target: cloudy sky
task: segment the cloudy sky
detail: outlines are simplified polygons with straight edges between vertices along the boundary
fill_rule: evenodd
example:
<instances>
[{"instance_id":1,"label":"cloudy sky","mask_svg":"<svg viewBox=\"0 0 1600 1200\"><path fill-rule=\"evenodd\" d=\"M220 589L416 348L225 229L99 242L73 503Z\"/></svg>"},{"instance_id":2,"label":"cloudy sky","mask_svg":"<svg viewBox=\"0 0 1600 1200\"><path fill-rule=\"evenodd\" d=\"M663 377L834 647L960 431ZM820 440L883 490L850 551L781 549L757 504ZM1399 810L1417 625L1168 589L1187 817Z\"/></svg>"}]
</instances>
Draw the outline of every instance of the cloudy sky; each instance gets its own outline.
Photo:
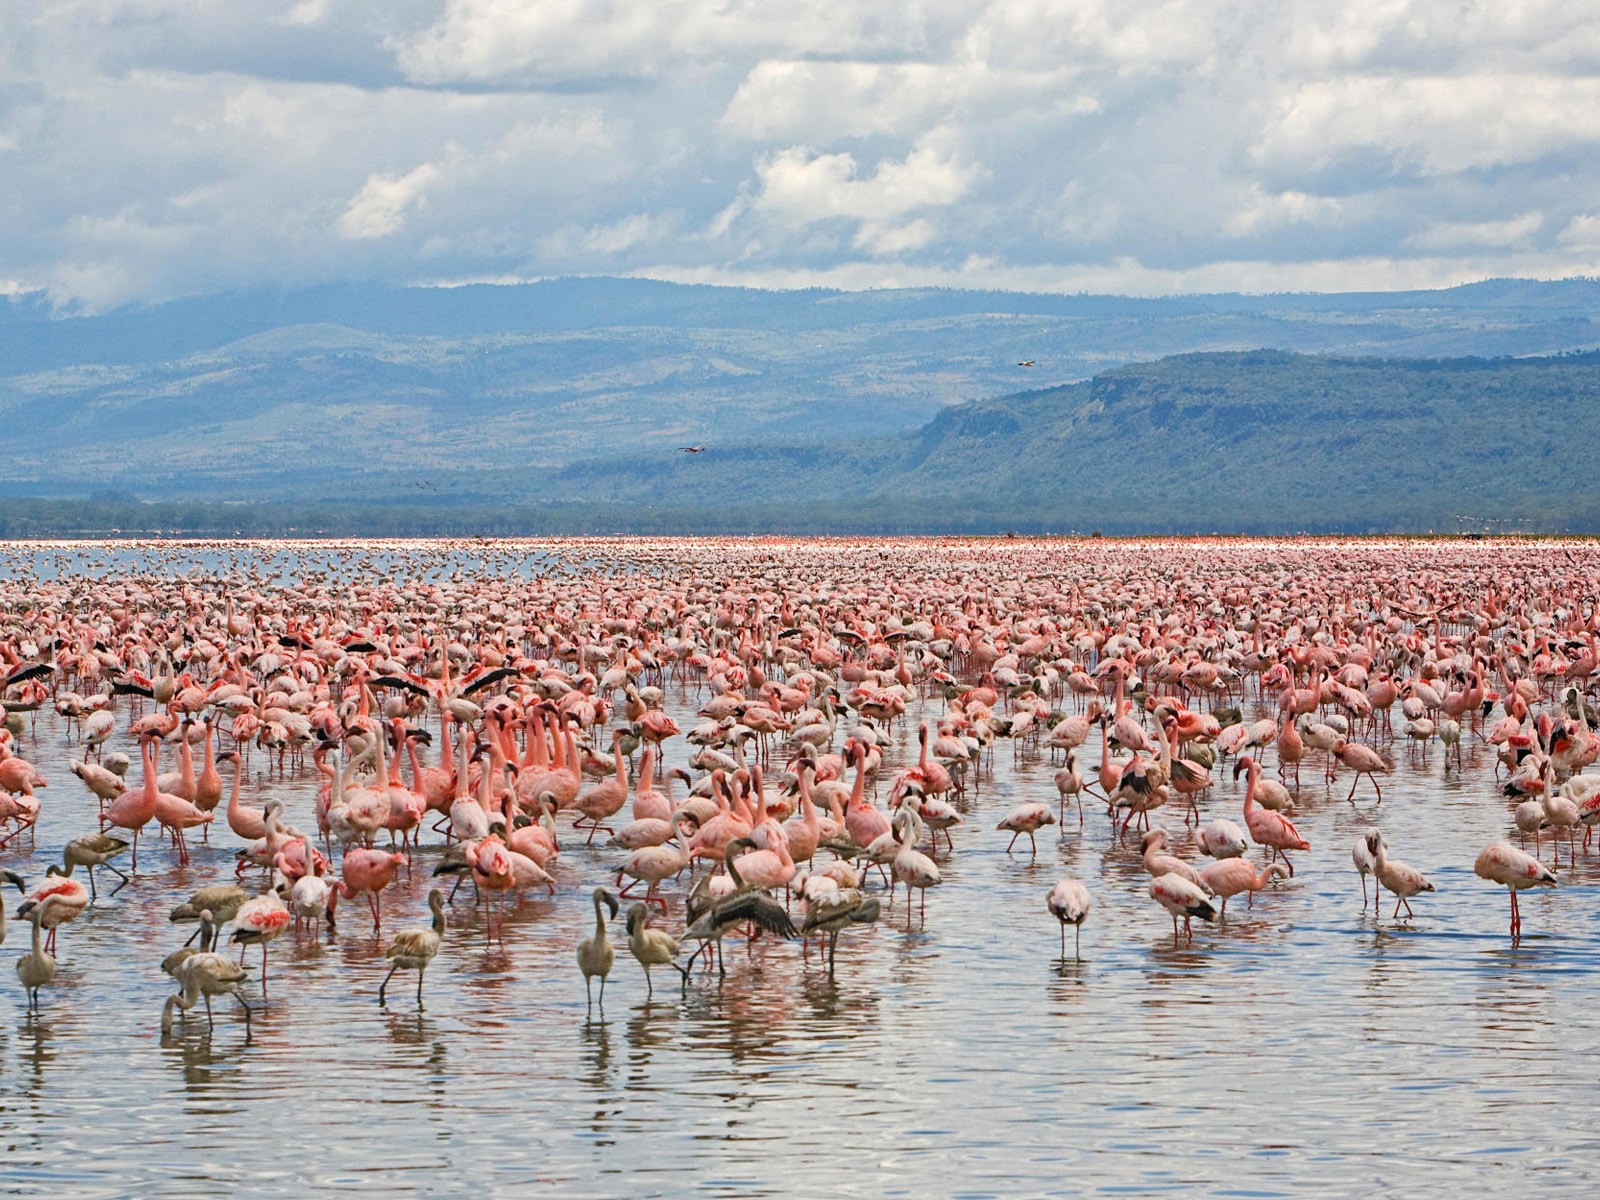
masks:
<instances>
[{"instance_id":1,"label":"cloudy sky","mask_svg":"<svg viewBox=\"0 0 1600 1200\"><path fill-rule=\"evenodd\" d=\"M1491 276L1600 275L1600 7L1563 0L521 0L0 0L0 293L45 289L58 304L89 310L227 288L350 280L446 282L604 273L773 286L940 285L1149 294L1438 286Z\"/></svg>"}]
</instances>

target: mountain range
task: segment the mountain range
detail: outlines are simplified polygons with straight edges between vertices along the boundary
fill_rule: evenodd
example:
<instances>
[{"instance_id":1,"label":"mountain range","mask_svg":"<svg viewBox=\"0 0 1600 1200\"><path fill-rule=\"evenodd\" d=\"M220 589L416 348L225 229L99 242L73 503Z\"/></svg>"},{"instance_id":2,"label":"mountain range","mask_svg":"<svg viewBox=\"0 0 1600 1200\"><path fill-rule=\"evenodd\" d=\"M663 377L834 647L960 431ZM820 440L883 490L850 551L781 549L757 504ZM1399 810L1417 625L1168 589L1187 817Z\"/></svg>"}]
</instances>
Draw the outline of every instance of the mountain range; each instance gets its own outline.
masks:
<instances>
[{"instance_id":1,"label":"mountain range","mask_svg":"<svg viewBox=\"0 0 1600 1200\"><path fill-rule=\"evenodd\" d=\"M18 450L0 464L0 533L171 527L218 532L323 528L345 532L893 532L1492 531L1600 529L1600 502L1588 498L1600 401L1600 281L1497 281L1429 293L1141 299L942 291L772 292L585 278L511 287L327 289L303 293L205 298L95 316L58 315L33 296L0 303L0 408Z\"/></svg>"}]
</instances>

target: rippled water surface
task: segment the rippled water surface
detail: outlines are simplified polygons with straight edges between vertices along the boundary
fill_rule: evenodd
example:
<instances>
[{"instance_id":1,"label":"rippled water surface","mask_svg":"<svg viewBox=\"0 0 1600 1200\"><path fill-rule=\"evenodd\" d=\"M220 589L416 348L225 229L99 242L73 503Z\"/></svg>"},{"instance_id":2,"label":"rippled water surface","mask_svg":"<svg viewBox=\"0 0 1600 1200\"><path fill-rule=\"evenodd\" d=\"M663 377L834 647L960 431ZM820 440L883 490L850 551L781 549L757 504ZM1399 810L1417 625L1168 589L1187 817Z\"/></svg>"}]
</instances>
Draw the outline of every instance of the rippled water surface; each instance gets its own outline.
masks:
<instances>
[{"instance_id":1,"label":"rippled water surface","mask_svg":"<svg viewBox=\"0 0 1600 1200\"><path fill-rule=\"evenodd\" d=\"M903 899L876 925L841 937L835 981L794 943L728 941L728 977L697 973L684 990L667 970L652 1002L623 942L602 1008L588 1014L573 947L592 927L589 892L622 856L564 833L555 898L531 898L508 918L503 946L488 943L464 888L419 1011L406 974L378 1007L388 932L424 923L437 834L385 900L385 938L375 937L358 903L342 909L339 932L273 943L268 992L248 1035L233 1000L217 999L214 1032L197 1010L171 1039L159 1036L159 1011L172 986L157 964L189 931L167 923L167 910L196 887L232 877L237 840L221 821L186 869L153 836L143 840L137 880L60 932L60 973L32 1018L8 968L0 982L0 1192L175 1195L540 1189L554 1195L1008 1195L1100 1192L1247 1195L1485 1192L1590 1193L1594 1181L1599 979L1594 859L1563 873L1561 889L1523 895L1527 937L1510 943L1506 894L1472 875L1476 851L1511 827L1487 748L1470 738L1462 770L1399 743L1380 807L1365 787L1347 804L1348 775L1326 790L1316 754L1307 758L1297 820L1314 849L1297 857L1297 874L1175 949L1169 917L1150 900L1136 842L1116 839L1099 804L1010 853L994 824L1016 801L1055 798L1049 756L1017 762L1002 742L927 902L926 926L907 931ZM33 882L68 837L94 828L92 800L65 766L77 749L47 705L18 743L50 780L36 842L0 854ZM1349 847L1371 825L1438 886L1405 922L1365 908ZM1080 963L1063 960L1044 894L1062 876L1082 877L1095 896ZM310 774L280 781L256 754L244 799L284 798L293 822L312 828ZM1243 783L1222 770L1201 811L1238 819ZM904 722L885 772L916 757L916 720ZM672 687L670 709L686 729L704 694ZM1198 858L1178 812L1166 812L1180 854ZM4 958L25 947L27 928L12 924ZM682 765L687 748L676 738L668 765ZM682 922L677 884L668 928Z\"/></svg>"}]
</instances>

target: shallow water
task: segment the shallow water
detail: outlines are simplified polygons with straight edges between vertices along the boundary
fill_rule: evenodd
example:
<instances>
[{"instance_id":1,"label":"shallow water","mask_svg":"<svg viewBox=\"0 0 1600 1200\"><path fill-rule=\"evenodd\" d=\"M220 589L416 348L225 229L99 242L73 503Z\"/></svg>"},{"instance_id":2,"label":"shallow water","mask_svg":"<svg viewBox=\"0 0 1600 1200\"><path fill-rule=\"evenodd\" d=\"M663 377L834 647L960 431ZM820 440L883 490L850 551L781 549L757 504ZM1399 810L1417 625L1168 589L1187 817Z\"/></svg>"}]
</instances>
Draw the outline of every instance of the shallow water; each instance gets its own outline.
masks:
<instances>
[{"instance_id":1,"label":"shallow water","mask_svg":"<svg viewBox=\"0 0 1600 1200\"><path fill-rule=\"evenodd\" d=\"M1348 774L1325 789L1317 755L1307 755L1297 823L1314 848L1296 857L1297 874L1175 949L1169 917L1149 899L1135 839L1117 841L1099 804L1009 853L995 821L1021 799L1054 799L1049 757L1016 764L1003 742L927 901L926 926L907 929L903 898L878 925L841 936L835 982L796 944L728 942L728 977L697 973L685 990L664 970L652 1003L623 941L602 1009L587 1013L573 947L592 927L589 891L621 856L564 834L555 899L531 898L508 919L503 946L488 943L464 889L418 1010L412 976L396 975L387 1009L375 1002L386 948L357 903L341 907L339 932L272 943L268 991L248 1034L232 999L217 999L213 1032L198 1009L169 1040L157 1028L170 983L156 965L190 930L167 923L168 908L197 887L232 875L236 840L222 821L186 870L153 838L141 838L140 876L60 931L60 973L31 1018L9 971L0 983L0 1187L8 1194L175 1194L506 1190L540 1185L552 1195L1015 1195L1047 1193L1347 1194L1377 1186L1413 1194L1520 1186L1541 1195L1592 1191L1598 984L1594 860L1562 873L1561 890L1523 894L1524 939L1508 940L1506 893L1472 876L1476 851L1511 827L1489 754L1469 743L1463 770L1399 743L1380 806L1365 783L1347 804ZM32 882L67 838L93 828L93 801L65 767L75 748L47 709L18 746L50 779L36 845L0 854ZM1349 846L1371 824L1382 826L1394 855L1426 871L1439 891L1415 899L1413 921L1364 908ZM1095 897L1079 963L1065 960L1044 893L1061 876L1083 877ZM385 932L422 924L438 836L430 834L411 871L384 899ZM310 780L270 776L256 753L245 801L282 796L294 823L312 827ZM1243 784L1221 769L1201 812L1238 818ZM1159 814L1185 857L1197 857L1175 809ZM900 728L897 765L916 756L915 719ZM672 688L680 726L702 697ZM669 745L669 766L687 757L681 738ZM28 934L13 923L6 958Z\"/></svg>"}]
</instances>

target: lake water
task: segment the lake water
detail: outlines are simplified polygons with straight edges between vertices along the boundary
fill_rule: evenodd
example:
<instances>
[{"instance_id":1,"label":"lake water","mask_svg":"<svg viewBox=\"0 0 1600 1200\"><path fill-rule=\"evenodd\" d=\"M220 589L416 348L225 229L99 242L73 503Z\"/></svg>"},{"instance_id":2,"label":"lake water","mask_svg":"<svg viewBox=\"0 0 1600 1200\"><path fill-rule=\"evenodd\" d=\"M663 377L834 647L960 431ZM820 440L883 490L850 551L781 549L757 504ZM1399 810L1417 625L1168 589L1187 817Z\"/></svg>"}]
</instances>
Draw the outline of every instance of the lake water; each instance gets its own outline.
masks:
<instances>
[{"instance_id":1,"label":"lake water","mask_svg":"<svg viewBox=\"0 0 1600 1200\"><path fill-rule=\"evenodd\" d=\"M248 1034L232 999L217 999L212 1033L198 1009L171 1039L159 1036L159 1014L172 985L157 964L190 930L167 922L169 907L200 885L232 878L237 841L222 820L187 869L153 835L143 839L137 880L60 931L60 973L31 1018L9 969L0 981L0 1192L68 1195L536 1192L565 1197L657 1196L1163 1194L1251 1195L1488 1193L1593 1194L1600 981L1594 859L1563 873L1560 890L1523 894L1524 939L1509 941L1507 895L1472 875L1476 851L1511 828L1486 747L1470 738L1463 770L1400 743L1379 806L1365 784L1347 804L1348 774L1325 790L1315 754L1306 759L1297 823L1314 848L1296 856L1297 874L1175 949L1169 917L1149 899L1136 839L1117 840L1099 804L1010 854L994 823L1018 801L1055 798L1049 756L1016 764L1003 741L927 902L926 927L906 929L903 899L877 924L841 936L835 981L797 943L728 941L726 979L697 972L684 990L662 969L652 1003L617 922L618 959L601 1008L588 1013L573 948L592 926L589 892L622 856L564 833L554 899L531 898L508 918L503 945L488 943L464 888L418 1011L410 974L398 975L386 1009L375 1000L390 931L424 924L436 834L384 901L385 937L375 937L359 903L342 907L339 932L273 942L268 994ZM36 881L67 838L94 828L92 799L65 766L76 749L47 705L17 746L49 779L36 847L0 851L0 861ZM1414 899L1415 920L1389 920L1393 900L1365 910L1349 847L1373 825L1439 889ZM1079 963L1063 960L1044 894L1064 875L1085 879L1095 898ZM284 798L291 821L312 829L312 777L268 775L257 753L244 799ZM1221 770L1201 810L1238 821L1243 784ZM917 716L937 717L941 700L901 725L889 768L915 760ZM671 687L669 709L685 729L704 694ZM1199 857L1177 811L1159 814L1185 857ZM55 550L32 566L14 549L10 569L55 574ZM3 958L25 950L27 929L13 922ZM666 928L681 927L680 883ZM668 765L683 765L687 747L674 739Z\"/></svg>"}]
</instances>

